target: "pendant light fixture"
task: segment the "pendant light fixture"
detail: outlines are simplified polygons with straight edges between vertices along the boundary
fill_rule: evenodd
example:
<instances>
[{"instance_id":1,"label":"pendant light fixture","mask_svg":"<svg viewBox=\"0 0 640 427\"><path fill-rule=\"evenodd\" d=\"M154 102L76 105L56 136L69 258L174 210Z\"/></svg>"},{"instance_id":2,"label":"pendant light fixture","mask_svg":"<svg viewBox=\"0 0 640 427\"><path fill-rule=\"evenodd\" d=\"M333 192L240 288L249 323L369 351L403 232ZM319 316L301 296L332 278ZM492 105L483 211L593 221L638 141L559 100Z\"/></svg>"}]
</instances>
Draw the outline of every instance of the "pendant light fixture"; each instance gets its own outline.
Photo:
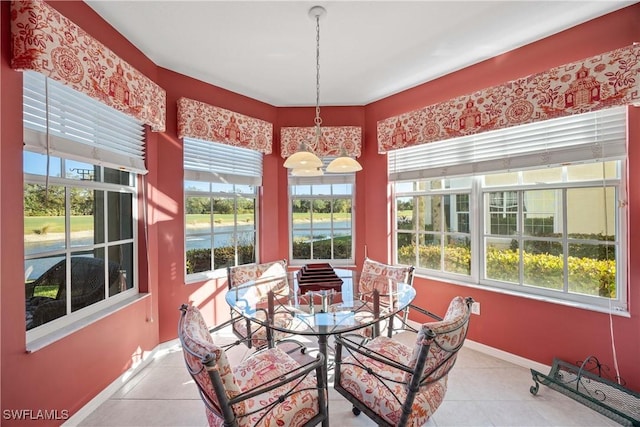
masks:
<instances>
[{"instance_id":1,"label":"pendant light fixture","mask_svg":"<svg viewBox=\"0 0 640 427\"><path fill-rule=\"evenodd\" d=\"M300 150L288 157L283 166L292 170L292 176L318 176L323 175L322 167L323 165L322 160L309 150L308 152L308 146L304 140L300 146ZM320 141L322 137L320 110L319 102L320 92L320 27L319 23L320 19L326 12L325 8L321 6L314 6L309 11L309 16L316 20L316 103L314 124L315 128L312 147L321 147ZM332 172L345 173L358 171L362 169L361 165L354 159L348 157L343 147L341 147L341 157L335 159L327 166L327 172Z\"/></svg>"},{"instance_id":2,"label":"pendant light fixture","mask_svg":"<svg viewBox=\"0 0 640 427\"><path fill-rule=\"evenodd\" d=\"M325 170L330 173L345 173L356 172L362 170L362 167L358 161L352 158L347 155L343 147L341 151L341 156L331 161Z\"/></svg>"},{"instance_id":3,"label":"pendant light fixture","mask_svg":"<svg viewBox=\"0 0 640 427\"><path fill-rule=\"evenodd\" d=\"M307 176L305 177L322 176L323 174L323 170L319 167L315 167L313 168L295 168L291 170L291 175L294 176Z\"/></svg>"}]
</instances>

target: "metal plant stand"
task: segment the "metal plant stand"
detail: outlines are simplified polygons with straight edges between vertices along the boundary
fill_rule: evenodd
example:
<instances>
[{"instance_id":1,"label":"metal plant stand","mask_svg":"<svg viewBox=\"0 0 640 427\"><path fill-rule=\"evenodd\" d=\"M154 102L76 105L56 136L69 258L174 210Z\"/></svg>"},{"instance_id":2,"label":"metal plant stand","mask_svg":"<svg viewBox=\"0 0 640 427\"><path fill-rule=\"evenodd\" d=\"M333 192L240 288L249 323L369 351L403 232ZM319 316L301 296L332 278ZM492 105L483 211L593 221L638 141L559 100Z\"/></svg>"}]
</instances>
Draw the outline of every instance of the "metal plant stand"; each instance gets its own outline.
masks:
<instances>
[{"instance_id":1,"label":"metal plant stand","mask_svg":"<svg viewBox=\"0 0 640 427\"><path fill-rule=\"evenodd\" d=\"M640 426L640 394L624 387L621 381L615 382L603 377L603 371L607 369L594 356L590 356L579 364L573 364L554 358L550 373L545 375L531 368L532 377L535 383L530 389L531 394L536 395L539 389L539 384L545 385L575 400L625 426Z\"/></svg>"}]
</instances>

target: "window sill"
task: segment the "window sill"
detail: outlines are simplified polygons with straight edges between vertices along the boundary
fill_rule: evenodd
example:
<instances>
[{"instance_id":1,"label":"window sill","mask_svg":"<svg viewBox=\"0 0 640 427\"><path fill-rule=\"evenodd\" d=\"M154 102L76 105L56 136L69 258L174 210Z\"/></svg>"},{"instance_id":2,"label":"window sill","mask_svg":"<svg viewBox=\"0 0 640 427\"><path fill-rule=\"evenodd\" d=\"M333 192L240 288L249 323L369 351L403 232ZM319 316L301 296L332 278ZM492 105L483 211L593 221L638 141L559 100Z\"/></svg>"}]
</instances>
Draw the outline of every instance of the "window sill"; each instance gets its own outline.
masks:
<instances>
[{"instance_id":1,"label":"window sill","mask_svg":"<svg viewBox=\"0 0 640 427\"><path fill-rule=\"evenodd\" d=\"M227 272L226 268L222 268L216 270L190 274L185 276L185 284L189 285L192 284L199 283L210 280L227 279Z\"/></svg>"},{"instance_id":2,"label":"window sill","mask_svg":"<svg viewBox=\"0 0 640 427\"><path fill-rule=\"evenodd\" d=\"M498 293L515 297L534 300L551 304L562 305L568 307L586 310L623 317L631 318L629 310L619 310L614 307L610 308L579 302L549 297L549 296L530 294L489 286L485 286L477 284L430 275L422 273L417 273L413 276L429 280L437 281L453 285L467 287L489 292Z\"/></svg>"},{"instance_id":3,"label":"window sill","mask_svg":"<svg viewBox=\"0 0 640 427\"><path fill-rule=\"evenodd\" d=\"M26 352L31 353L35 352L52 344L106 317L123 308L135 303L151 296L147 293L139 293L100 310L45 335L27 342L26 347Z\"/></svg>"}]
</instances>

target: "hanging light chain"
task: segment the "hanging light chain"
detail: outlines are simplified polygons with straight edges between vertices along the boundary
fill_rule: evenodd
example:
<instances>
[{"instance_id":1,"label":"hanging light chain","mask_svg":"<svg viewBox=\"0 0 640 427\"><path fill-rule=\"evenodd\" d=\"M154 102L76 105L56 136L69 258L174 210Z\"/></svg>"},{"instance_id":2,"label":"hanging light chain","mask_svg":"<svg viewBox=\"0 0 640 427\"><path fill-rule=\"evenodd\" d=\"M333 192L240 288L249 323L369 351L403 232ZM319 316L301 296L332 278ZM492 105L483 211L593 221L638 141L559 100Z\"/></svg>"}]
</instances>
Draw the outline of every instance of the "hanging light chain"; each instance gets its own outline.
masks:
<instances>
[{"instance_id":1,"label":"hanging light chain","mask_svg":"<svg viewBox=\"0 0 640 427\"><path fill-rule=\"evenodd\" d=\"M314 121L318 130L322 122L320 115L320 108L319 104L320 94L320 27L319 23L320 19L320 14L317 14L316 17L316 116Z\"/></svg>"}]
</instances>

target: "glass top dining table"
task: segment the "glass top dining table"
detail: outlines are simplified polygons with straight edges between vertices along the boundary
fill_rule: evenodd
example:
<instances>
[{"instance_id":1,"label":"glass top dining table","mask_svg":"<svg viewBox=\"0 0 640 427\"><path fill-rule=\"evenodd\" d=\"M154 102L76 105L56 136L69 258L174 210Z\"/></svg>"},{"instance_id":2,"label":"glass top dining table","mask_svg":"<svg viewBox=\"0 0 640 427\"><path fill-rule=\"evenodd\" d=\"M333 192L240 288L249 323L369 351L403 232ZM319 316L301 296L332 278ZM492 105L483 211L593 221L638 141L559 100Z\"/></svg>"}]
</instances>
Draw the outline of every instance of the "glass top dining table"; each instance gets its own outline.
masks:
<instances>
[{"instance_id":1,"label":"glass top dining table","mask_svg":"<svg viewBox=\"0 0 640 427\"><path fill-rule=\"evenodd\" d=\"M415 289L408 284L377 275L372 275L353 270L337 268L333 270L342 283L336 283L334 279L324 287L322 280L309 284L301 283L296 271L288 272L286 280L280 277L250 281L239 285L227 291L225 299L231 308L247 319L285 333L301 335L311 335L319 337L349 332L375 325L407 307L415 297ZM286 316L288 321L280 322L274 320L279 316Z\"/></svg>"}]
</instances>

